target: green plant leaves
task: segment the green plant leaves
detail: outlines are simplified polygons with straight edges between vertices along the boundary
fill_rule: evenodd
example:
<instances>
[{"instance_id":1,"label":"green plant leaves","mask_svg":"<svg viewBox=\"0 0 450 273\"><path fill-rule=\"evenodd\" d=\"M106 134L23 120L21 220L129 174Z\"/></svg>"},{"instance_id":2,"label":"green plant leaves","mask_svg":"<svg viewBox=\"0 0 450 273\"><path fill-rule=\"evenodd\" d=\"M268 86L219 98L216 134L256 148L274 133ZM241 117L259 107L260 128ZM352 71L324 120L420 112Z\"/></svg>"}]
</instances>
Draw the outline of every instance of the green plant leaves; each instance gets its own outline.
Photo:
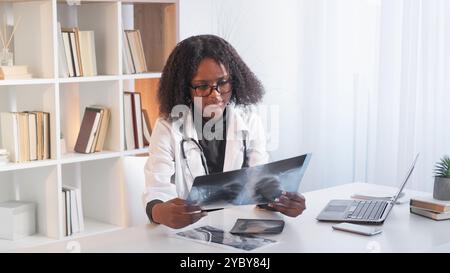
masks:
<instances>
[{"instance_id":1,"label":"green plant leaves","mask_svg":"<svg viewBox=\"0 0 450 273\"><path fill-rule=\"evenodd\" d=\"M440 162L436 163L434 172L436 177L439 177L450 178L450 157L446 155L441 158Z\"/></svg>"}]
</instances>

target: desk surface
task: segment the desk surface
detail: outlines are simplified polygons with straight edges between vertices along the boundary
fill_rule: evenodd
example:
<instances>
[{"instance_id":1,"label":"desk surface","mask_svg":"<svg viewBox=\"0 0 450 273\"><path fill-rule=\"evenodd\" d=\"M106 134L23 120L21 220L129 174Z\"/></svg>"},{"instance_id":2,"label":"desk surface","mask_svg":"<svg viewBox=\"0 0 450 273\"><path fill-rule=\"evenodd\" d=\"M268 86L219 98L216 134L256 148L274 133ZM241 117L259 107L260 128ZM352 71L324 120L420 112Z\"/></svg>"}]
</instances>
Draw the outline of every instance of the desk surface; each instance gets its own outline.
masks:
<instances>
[{"instance_id":1,"label":"desk surface","mask_svg":"<svg viewBox=\"0 0 450 273\"><path fill-rule=\"evenodd\" d=\"M69 252L74 250L84 252L244 252L236 249L225 248L211 244L200 243L177 238L173 233L205 225L209 225L229 231L237 218L259 218L274 219L283 218L286 223L282 234L263 237L277 240L276 244L257 249L252 252L425 252L432 251L445 252L450 251L449 245L450 241L450 221L436 221L409 213L409 203L397 204L384 224L382 233L371 237L333 230L332 223L319 222L315 218L330 199L349 199L352 193L363 190L376 189L391 189L393 188L362 183L353 183L344 185L305 193L307 208L303 214L296 218L285 217L280 214L261 210L251 206L238 207L209 213L209 215L193 225L180 230L175 230L159 225L149 224L82 238L72 241L64 241L32 248L24 249L25 252ZM423 195L427 193L413 191L406 191L406 197Z\"/></svg>"}]
</instances>

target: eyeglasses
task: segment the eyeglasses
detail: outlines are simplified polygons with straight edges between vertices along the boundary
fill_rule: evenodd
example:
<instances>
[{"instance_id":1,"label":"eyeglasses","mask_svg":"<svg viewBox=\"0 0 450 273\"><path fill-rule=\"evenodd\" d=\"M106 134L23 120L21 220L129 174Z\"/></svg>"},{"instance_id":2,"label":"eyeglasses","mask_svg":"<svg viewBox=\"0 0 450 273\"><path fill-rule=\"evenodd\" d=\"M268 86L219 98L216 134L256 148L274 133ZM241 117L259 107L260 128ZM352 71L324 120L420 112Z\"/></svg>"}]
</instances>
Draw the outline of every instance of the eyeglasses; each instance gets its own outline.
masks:
<instances>
[{"instance_id":1,"label":"eyeglasses","mask_svg":"<svg viewBox=\"0 0 450 273\"><path fill-rule=\"evenodd\" d=\"M194 96L203 97L207 97L211 94L213 90L215 90L222 95L231 92L232 88L231 79L226 79L228 80L223 80L219 81L216 85L203 84L195 86L190 86L194 91Z\"/></svg>"}]
</instances>

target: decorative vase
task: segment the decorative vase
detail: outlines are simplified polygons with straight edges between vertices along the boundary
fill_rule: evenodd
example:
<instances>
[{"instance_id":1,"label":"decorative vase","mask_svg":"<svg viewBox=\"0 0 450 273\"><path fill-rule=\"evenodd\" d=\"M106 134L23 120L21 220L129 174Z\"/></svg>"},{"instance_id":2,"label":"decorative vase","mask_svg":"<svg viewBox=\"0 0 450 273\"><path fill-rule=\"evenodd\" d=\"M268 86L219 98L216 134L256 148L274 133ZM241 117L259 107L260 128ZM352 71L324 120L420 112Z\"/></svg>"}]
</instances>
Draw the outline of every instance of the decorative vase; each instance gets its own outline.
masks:
<instances>
[{"instance_id":1,"label":"decorative vase","mask_svg":"<svg viewBox=\"0 0 450 273\"><path fill-rule=\"evenodd\" d=\"M3 66L13 66L13 53L9 51L9 48L3 48L1 52L0 53L0 65Z\"/></svg>"},{"instance_id":2,"label":"decorative vase","mask_svg":"<svg viewBox=\"0 0 450 273\"><path fill-rule=\"evenodd\" d=\"M434 199L443 200L447 201L450 200L450 178L440 177L435 177L433 193L433 197Z\"/></svg>"}]
</instances>

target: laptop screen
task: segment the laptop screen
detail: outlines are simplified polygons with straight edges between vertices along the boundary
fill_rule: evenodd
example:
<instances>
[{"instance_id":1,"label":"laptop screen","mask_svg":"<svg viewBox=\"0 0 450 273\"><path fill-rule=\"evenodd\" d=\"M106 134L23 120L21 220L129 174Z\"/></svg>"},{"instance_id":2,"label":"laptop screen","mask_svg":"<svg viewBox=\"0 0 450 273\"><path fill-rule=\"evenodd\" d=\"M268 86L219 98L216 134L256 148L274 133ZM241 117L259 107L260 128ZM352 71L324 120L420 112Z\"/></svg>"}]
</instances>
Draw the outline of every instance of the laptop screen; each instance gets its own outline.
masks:
<instances>
[{"instance_id":1,"label":"laptop screen","mask_svg":"<svg viewBox=\"0 0 450 273\"><path fill-rule=\"evenodd\" d=\"M405 179L402 184L398 192L395 196L393 202L394 205L402 192L406 184L412 173L418 158L419 154L417 154L414 160L409 169Z\"/></svg>"}]
</instances>

